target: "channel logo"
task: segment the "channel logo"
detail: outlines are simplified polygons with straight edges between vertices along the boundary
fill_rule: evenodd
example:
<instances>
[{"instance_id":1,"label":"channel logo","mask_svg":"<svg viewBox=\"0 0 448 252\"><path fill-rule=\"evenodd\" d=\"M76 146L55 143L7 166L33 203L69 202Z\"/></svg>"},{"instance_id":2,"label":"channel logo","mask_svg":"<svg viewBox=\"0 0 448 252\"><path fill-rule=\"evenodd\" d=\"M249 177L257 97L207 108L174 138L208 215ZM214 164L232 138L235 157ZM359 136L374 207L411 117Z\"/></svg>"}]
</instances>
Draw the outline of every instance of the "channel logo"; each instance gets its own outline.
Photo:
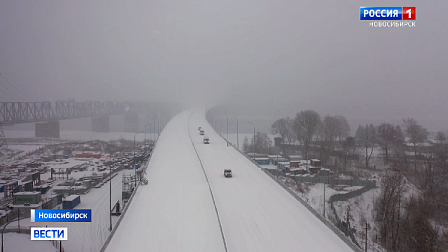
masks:
<instances>
[{"instance_id":1,"label":"channel logo","mask_svg":"<svg viewBox=\"0 0 448 252\"><path fill-rule=\"evenodd\" d=\"M32 227L31 230L31 240L68 240L68 229L66 228L61 228L57 227L52 228L46 227Z\"/></svg>"},{"instance_id":2,"label":"channel logo","mask_svg":"<svg viewBox=\"0 0 448 252\"><path fill-rule=\"evenodd\" d=\"M31 222L91 222L91 209L31 209Z\"/></svg>"},{"instance_id":3,"label":"channel logo","mask_svg":"<svg viewBox=\"0 0 448 252\"><path fill-rule=\"evenodd\" d=\"M416 20L416 7L360 7L360 20Z\"/></svg>"}]
</instances>

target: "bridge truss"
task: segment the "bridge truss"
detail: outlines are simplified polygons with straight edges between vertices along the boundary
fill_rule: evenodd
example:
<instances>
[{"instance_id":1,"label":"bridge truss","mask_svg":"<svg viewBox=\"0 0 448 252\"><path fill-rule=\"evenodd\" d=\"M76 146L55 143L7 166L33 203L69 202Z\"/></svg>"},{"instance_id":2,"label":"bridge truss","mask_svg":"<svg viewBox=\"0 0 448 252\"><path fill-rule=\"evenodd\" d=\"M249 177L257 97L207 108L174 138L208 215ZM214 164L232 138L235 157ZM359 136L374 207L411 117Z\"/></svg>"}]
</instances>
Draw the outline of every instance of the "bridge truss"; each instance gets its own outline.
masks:
<instances>
[{"instance_id":1,"label":"bridge truss","mask_svg":"<svg viewBox=\"0 0 448 252\"><path fill-rule=\"evenodd\" d=\"M0 123L5 124L28 123L39 122L53 120L71 119L75 118L92 117L113 115L125 113L130 107L130 103L116 102L103 102L97 101L77 102L68 100L70 101L42 102L0 102Z\"/></svg>"}]
</instances>

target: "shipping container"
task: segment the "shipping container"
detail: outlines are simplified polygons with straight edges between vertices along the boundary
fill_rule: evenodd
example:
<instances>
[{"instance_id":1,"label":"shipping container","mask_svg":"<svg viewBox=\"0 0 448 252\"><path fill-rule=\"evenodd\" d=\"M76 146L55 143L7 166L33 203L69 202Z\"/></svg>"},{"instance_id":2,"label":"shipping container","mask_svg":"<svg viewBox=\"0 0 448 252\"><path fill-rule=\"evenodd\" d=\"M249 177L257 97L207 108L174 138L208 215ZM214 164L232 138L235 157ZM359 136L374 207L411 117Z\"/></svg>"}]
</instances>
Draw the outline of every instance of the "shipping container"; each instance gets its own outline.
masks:
<instances>
[{"instance_id":1,"label":"shipping container","mask_svg":"<svg viewBox=\"0 0 448 252\"><path fill-rule=\"evenodd\" d=\"M16 192L18 193L14 193L13 199L14 205L29 203L30 204L37 204L41 202L42 200L42 196L40 192Z\"/></svg>"},{"instance_id":2,"label":"shipping container","mask_svg":"<svg viewBox=\"0 0 448 252\"><path fill-rule=\"evenodd\" d=\"M72 209L76 207L80 202L80 196L78 195L71 195L64 199L62 203L63 209Z\"/></svg>"}]
</instances>

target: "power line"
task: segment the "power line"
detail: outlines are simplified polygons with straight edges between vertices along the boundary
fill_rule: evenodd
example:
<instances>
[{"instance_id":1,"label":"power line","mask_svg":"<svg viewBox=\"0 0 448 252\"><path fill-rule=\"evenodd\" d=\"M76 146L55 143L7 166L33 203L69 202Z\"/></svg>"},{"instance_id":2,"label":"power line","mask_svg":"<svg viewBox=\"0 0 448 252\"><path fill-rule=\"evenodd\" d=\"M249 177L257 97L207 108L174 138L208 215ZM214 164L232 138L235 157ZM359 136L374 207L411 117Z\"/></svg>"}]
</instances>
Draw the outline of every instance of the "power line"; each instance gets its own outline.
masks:
<instances>
[{"instance_id":1,"label":"power line","mask_svg":"<svg viewBox=\"0 0 448 252\"><path fill-rule=\"evenodd\" d=\"M0 82L0 86L1 86L11 94L17 98L19 98L20 101L20 98L16 93L11 91L10 89ZM6 95L6 92L2 92L5 93Z\"/></svg>"},{"instance_id":2,"label":"power line","mask_svg":"<svg viewBox=\"0 0 448 252\"><path fill-rule=\"evenodd\" d=\"M30 96L26 93L17 87L18 85L13 81L8 80L5 76L0 73L0 75L4 80L5 82L11 84L8 86L10 86L16 90L20 93L22 94L28 99L32 100L31 96ZM4 83L3 86L5 86Z\"/></svg>"}]
</instances>

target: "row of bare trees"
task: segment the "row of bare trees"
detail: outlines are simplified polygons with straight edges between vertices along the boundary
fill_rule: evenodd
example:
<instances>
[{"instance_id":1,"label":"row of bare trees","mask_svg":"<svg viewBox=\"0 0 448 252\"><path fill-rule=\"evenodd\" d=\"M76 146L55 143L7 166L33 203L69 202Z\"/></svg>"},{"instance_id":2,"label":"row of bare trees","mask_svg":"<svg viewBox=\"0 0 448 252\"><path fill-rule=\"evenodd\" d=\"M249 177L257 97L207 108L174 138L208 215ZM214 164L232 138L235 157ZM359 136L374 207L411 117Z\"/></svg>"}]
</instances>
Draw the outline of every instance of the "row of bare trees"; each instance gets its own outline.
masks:
<instances>
[{"instance_id":1,"label":"row of bare trees","mask_svg":"<svg viewBox=\"0 0 448 252\"><path fill-rule=\"evenodd\" d=\"M303 147L302 152L303 156L306 158L310 157L310 149L317 149L321 156L327 153L331 153L334 149L336 141L342 142L345 138L349 136L350 129L347 120L344 116L326 116L323 118L316 112L312 110L305 110L296 114L294 119L287 117L276 120L271 127L274 133L278 133L282 139L283 152L286 153L284 147L296 141Z\"/></svg>"},{"instance_id":2,"label":"row of bare trees","mask_svg":"<svg viewBox=\"0 0 448 252\"><path fill-rule=\"evenodd\" d=\"M405 136L407 136L409 141L413 146L414 158L414 172L417 173L418 159L420 146L419 143L423 143L427 139L428 131L416 122L415 118L408 118L403 120L404 131L400 125L394 125L387 123L383 123L377 126L369 125L359 126L353 139L349 134L350 130L347 120L344 116L326 116L322 118L318 113L312 110L305 110L296 114L294 119L287 117L278 119L272 124L271 129L274 134L278 134L282 140L282 147L283 153L287 154L285 147L289 146L293 143L298 142L302 148L302 153L305 159L314 156L320 158L323 164L331 166L330 161L338 157L346 168L348 157L356 158L360 153L355 152L358 147L364 149L362 156L364 160L363 164L366 168L370 168L370 161L376 147L381 147L383 154L384 165L388 165L391 159L403 159L406 168L407 170L410 160L407 159L405 152L407 148L405 144ZM437 139L445 141L445 135L441 132L437 132ZM398 167L403 166L396 163L393 164Z\"/></svg>"},{"instance_id":3,"label":"row of bare trees","mask_svg":"<svg viewBox=\"0 0 448 252\"><path fill-rule=\"evenodd\" d=\"M272 141L266 133L257 132L255 136L255 140L252 138L251 142L248 137L245 137L243 141L243 149L245 152L262 153L269 153L269 151L272 146Z\"/></svg>"}]
</instances>

